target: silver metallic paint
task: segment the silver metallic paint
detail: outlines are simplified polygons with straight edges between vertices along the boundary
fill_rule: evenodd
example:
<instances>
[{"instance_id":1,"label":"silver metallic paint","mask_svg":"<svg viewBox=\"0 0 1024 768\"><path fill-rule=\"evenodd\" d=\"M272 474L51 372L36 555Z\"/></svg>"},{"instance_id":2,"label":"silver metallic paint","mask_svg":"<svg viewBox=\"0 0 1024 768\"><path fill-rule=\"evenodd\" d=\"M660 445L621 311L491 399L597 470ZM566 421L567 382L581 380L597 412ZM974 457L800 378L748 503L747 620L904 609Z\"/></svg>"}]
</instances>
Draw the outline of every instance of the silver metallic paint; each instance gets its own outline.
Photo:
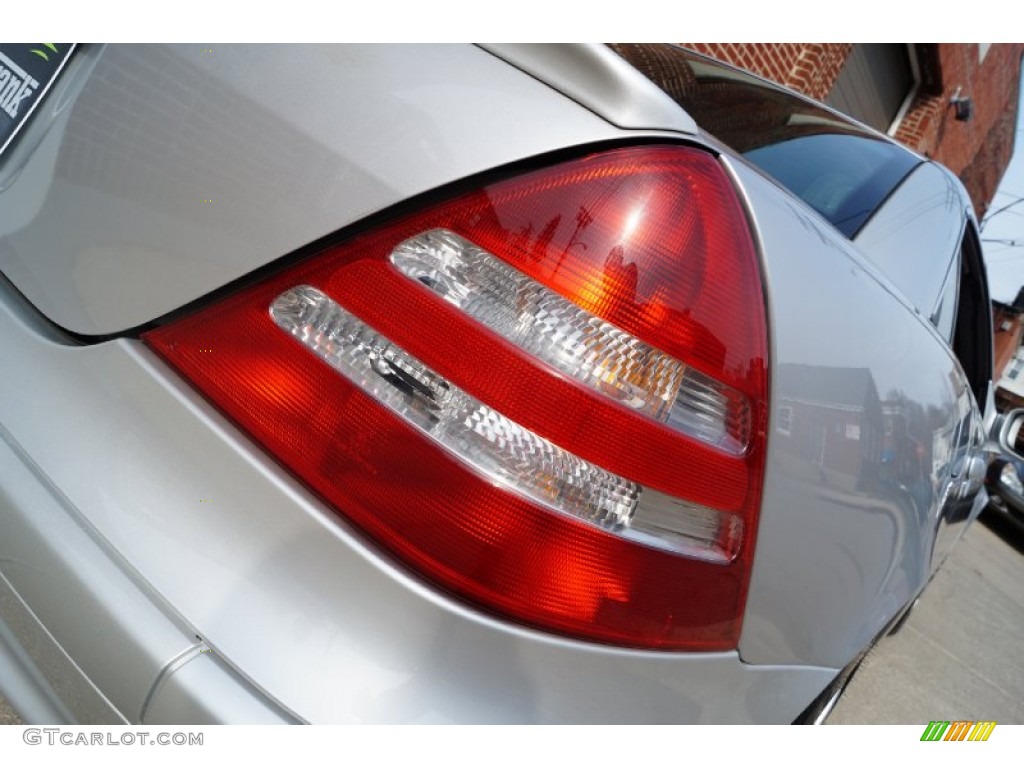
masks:
<instances>
[{"instance_id":1,"label":"silver metallic paint","mask_svg":"<svg viewBox=\"0 0 1024 768\"><path fill-rule=\"evenodd\" d=\"M0 539L0 591L5 592L4 616L18 618L11 627L41 669L72 715L82 723L137 717L148 690L165 660L184 645L184 637L134 589L126 575L99 556L96 545L82 529L82 522L69 525L69 502L7 430L0 431L0 471L5 482L1 508L5 533ZM96 629L92 637L82 630L90 625Z\"/></svg>"},{"instance_id":2,"label":"silver metallic paint","mask_svg":"<svg viewBox=\"0 0 1024 768\"><path fill-rule=\"evenodd\" d=\"M195 646L181 664L172 669L155 690L140 720L147 724L241 724L256 725L287 724L297 722L259 696L253 694L249 686L240 683L230 667L217 657L214 651Z\"/></svg>"},{"instance_id":3,"label":"silver metallic paint","mask_svg":"<svg viewBox=\"0 0 1024 768\"><path fill-rule=\"evenodd\" d=\"M925 584L932 567L931 551L943 505L943 488L952 480L949 455L959 414L957 400L970 396L961 368L933 326L879 281L859 251L799 202L780 195L769 180L739 162L734 166L748 197L762 243L771 340L772 401L768 461L753 573L740 645L741 658L752 663L794 663L841 667L851 660ZM887 466L878 451L865 454L859 463L843 455L844 448L884 429L884 419L891 416L908 429ZM856 402L838 397L835 384L844 378L864 392L860 414ZM804 423L800 438L783 434L779 407L793 408L793 423ZM922 444L929 461L907 453L914 444ZM852 440L844 425L857 425L858 440ZM787 366L797 366L794 377L782 373ZM830 463L829 450L840 458Z\"/></svg>"},{"instance_id":4,"label":"silver metallic paint","mask_svg":"<svg viewBox=\"0 0 1024 768\"><path fill-rule=\"evenodd\" d=\"M965 213L968 204L958 182L937 165L926 161L915 168L857 235L854 241L859 249L905 294L910 302L926 317L931 316L940 297L947 267L957 255L966 220Z\"/></svg>"},{"instance_id":5,"label":"silver metallic paint","mask_svg":"<svg viewBox=\"0 0 1024 768\"><path fill-rule=\"evenodd\" d=\"M0 198L0 270L42 311L61 326L81 334L111 334L142 324L369 214L446 183L533 155L620 136L609 123L475 46L217 46L208 54L199 45L157 46L106 46L87 81Z\"/></svg>"},{"instance_id":6,"label":"silver metallic paint","mask_svg":"<svg viewBox=\"0 0 1024 768\"><path fill-rule=\"evenodd\" d=\"M594 44L548 44L507 43L480 45L486 50L524 72L540 80L620 128L677 132L684 134L698 134L698 128L694 120L662 90L604 45Z\"/></svg>"}]
</instances>

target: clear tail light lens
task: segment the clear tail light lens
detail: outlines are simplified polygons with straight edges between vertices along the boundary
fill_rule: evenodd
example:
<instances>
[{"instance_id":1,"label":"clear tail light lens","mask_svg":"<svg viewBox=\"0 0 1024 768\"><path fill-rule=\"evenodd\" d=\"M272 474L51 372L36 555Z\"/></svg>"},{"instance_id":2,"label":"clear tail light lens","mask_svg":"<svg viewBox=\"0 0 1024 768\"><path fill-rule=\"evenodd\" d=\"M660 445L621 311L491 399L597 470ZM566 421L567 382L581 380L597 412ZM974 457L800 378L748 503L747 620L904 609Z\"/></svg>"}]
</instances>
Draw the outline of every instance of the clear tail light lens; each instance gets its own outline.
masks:
<instances>
[{"instance_id":1,"label":"clear tail light lens","mask_svg":"<svg viewBox=\"0 0 1024 768\"><path fill-rule=\"evenodd\" d=\"M487 479L515 491L537 503L610 529L627 525L635 512L640 489L637 485L583 461L520 426L443 379L428 367L368 327L315 288L303 286L287 291L272 302L271 313L279 327L299 339L314 354L445 449Z\"/></svg>"},{"instance_id":2,"label":"clear tail light lens","mask_svg":"<svg viewBox=\"0 0 1024 768\"><path fill-rule=\"evenodd\" d=\"M534 357L631 408L733 453L742 453L749 437L749 409L744 396L657 350L552 291L448 229L423 233L400 244L391 254L391 261L403 274L422 283L466 313Z\"/></svg>"},{"instance_id":3,"label":"clear tail light lens","mask_svg":"<svg viewBox=\"0 0 1024 768\"><path fill-rule=\"evenodd\" d=\"M611 150L510 178L384 224L144 336L145 341L336 510L428 579L487 610L533 626L591 640L635 647L715 651L736 647L750 570L763 475L767 405L766 328L759 267L744 212L723 169L710 154L682 146L651 146Z\"/></svg>"}]
</instances>

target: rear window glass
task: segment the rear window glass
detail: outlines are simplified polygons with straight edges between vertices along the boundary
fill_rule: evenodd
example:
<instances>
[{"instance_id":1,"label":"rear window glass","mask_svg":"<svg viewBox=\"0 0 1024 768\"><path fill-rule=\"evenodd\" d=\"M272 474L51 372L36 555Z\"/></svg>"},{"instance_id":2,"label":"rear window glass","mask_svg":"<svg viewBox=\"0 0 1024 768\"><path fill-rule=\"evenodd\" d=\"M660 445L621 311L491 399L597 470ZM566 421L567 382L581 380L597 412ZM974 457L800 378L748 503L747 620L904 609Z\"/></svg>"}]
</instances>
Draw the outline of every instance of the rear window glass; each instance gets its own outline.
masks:
<instances>
[{"instance_id":1,"label":"rear window glass","mask_svg":"<svg viewBox=\"0 0 1024 768\"><path fill-rule=\"evenodd\" d=\"M912 153L805 99L768 84L758 78L672 45L616 44L611 47L656 84L690 114L702 129L740 154L816 210L845 235L852 238L893 189L920 161Z\"/></svg>"}]
</instances>

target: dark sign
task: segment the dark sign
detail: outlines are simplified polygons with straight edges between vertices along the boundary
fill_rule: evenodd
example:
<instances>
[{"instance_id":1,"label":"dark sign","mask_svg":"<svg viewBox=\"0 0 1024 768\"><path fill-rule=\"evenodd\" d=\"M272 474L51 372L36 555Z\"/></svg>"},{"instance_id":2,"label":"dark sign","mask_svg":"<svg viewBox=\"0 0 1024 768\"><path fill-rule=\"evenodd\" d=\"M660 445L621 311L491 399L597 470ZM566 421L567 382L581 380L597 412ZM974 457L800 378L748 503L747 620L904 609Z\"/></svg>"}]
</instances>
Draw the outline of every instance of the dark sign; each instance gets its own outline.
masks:
<instances>
[{"instance_id":1,"label":"dark sign","mask_svg":"<svg viewBox=\"0 0 1024 768\"><path fill-rule=\"evenodd\" d=\"M60 43L13 44L0 42L0 154L8 147L64 67L75 48L74 44Z\"/></svg>"}]
</instances>

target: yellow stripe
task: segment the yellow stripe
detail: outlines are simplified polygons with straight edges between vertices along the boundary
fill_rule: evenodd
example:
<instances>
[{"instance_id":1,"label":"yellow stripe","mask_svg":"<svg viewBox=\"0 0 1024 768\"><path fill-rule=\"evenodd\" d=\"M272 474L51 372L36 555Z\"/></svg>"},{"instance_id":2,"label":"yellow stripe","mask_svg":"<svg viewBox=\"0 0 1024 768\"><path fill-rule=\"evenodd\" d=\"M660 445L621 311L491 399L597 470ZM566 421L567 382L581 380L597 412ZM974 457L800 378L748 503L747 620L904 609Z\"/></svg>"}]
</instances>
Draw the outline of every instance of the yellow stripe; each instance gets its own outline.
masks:
<instances>
[{"instance_id":1,"label":"yellow stripe","mask_svg":"<svg viewBox=\"0 0 1024 768\"><path fill-rule=\"evenodd\" d=\"M994 729L996 722L992 721L980 721L976 723L968 740L987 741L989 737Z\"/></svg>"}]
</instances>

